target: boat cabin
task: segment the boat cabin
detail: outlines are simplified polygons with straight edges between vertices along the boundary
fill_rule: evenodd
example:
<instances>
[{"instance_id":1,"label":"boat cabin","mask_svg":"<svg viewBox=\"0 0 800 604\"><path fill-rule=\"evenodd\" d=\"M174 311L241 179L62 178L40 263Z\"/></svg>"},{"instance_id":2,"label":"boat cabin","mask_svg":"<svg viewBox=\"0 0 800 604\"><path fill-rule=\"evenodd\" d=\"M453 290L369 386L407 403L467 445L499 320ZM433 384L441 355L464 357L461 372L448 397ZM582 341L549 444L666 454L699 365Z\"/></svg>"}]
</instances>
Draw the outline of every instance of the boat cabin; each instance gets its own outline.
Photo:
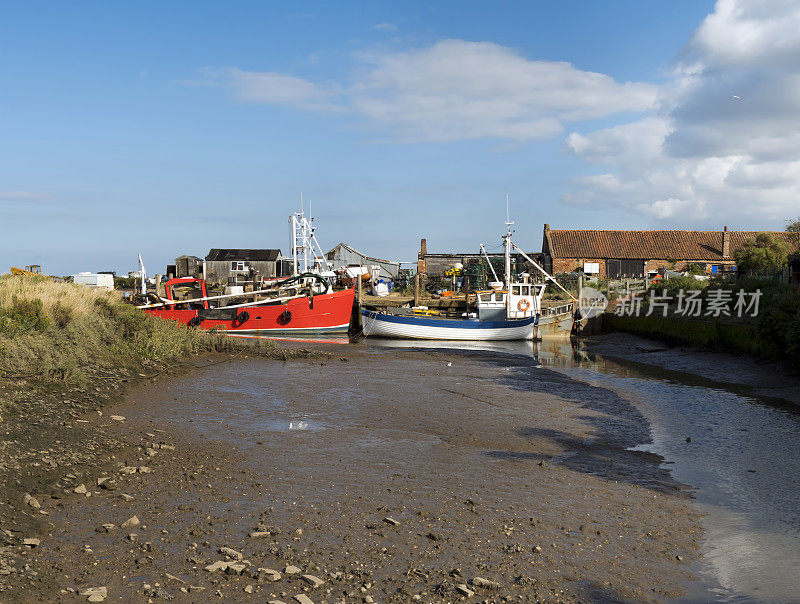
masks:
<instances>
[{"instance_id":1,"label":"boat cabin","mask_svg":"<svg viewBox=\"0 0 800 604\"><path fill-rule=\"evenodd\" d=\"M499 289L477 291L478 318L482 321L501 321L509 319L521 319L541 314L542 300L547 284L539 283L532 283L528 275L523 273L521 282L513 282L508 290Z\"/></svg>"},{"instance_id":2,"label":"boat cabin","mask_svg":"<svg viewBox=\"0 0 800 604\"><path fill-rule=\"evenodd\" d=\"M193 300L202 299L195 302L188 302L188 308L197 310L209 308L208 297L205 280L201 279L186 277L184 278L175 278L168 280L165 284L165 288L166 298L173 301L178 302L182 300ZM170 306L169 309L174 309L174 306Z\"/></svg>"}]
</instances>

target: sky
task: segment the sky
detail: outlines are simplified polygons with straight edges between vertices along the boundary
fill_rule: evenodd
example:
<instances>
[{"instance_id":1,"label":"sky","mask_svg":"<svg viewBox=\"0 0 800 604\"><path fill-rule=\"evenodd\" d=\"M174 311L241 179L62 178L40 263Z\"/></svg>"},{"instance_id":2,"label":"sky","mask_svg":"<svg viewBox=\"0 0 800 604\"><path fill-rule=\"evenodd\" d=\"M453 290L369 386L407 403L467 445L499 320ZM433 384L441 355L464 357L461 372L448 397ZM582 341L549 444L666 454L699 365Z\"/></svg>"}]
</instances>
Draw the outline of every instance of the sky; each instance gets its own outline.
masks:
<instances>
[{"instance_id":1,"label":"sky","mask_svg":"<svg viewBox=\"0 0 800 604\"><path fill-rule=\"evenodd\" d=\"M778 230L800 214L800 4L794 0L583 1L298 3L294 2L0 2L0 225L0 269L37 263L49 274L136 269L138 252L152 274L183 253L205 256L211 248L277 248L290 253L288 216L310 200L319 241L326 250L343 241L372 256L414 262L422 236L431 252L475 252L481 243L498 250L508 199L517 245L538 252L544 222L553 228Z\"/></svg>"}]
</instances>

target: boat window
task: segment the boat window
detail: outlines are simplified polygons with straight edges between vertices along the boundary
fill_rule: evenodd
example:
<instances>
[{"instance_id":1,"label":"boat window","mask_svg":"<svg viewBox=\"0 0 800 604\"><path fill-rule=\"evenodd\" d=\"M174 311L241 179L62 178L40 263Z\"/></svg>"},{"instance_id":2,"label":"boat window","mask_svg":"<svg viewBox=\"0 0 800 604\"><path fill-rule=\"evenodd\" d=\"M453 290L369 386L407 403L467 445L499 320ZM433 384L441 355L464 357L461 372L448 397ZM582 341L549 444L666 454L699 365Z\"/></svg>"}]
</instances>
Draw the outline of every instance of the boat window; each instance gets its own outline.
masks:
<instances>
[{"instance_id":1,"label":"boat window","mask_svg":"<svg viewBox=\"0 0 800 604\"><path fill-rule=\"evenodd\" d=\"M514 285L513 287L512 285L511 291L512 295L520 295L520 286Z\"/></svg>"},{"instance_id":2,"label":"boat window","mask_svg":"<svg viewBox=\"0 0 800 604\"><path fill-rule=\"evenodd\" d=\"M529 294L529 286L522 286L521 291L522 295L524 296L528 296Z\"/></svg>"},{"instance_id":3,"label":"boat window","mask_svg":"<svg viewBox=\"0 0 800 604\"><path fill-rule=\"evenodd\" d=\"M492 294L490 293L486 293L484 294L480 294L480 300L483 302L491 302L492 298Z\"/></svg>"}]
</instances>

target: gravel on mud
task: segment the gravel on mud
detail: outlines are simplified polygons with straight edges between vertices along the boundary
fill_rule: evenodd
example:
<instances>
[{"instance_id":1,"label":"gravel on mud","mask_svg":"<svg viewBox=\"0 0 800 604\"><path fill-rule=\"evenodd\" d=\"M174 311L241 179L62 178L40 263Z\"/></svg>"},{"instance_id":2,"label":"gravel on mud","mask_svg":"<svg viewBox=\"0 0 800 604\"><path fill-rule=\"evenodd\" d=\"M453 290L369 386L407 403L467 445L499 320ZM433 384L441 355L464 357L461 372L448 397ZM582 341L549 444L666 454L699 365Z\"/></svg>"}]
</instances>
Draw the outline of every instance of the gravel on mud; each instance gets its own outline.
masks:
<instances>
[{"instance_id":1,"label":"gravel on mud","mask_svg":"<svg viewBox=\"0 0 800 604\"><path fill-rule=\"evenodd\" d=\"M627 449L648 439L647 421L621 396L513 358L410 351L376 352L363 347L341 345L330 359L287 362L267 359L238 359L177 376L165 376L130 387L124 401L117 401L120 388L139 376L123 376L93 389L39 393L39 416L28 410L3 426L6 449L1 470L7 485L0 512L0 601L174 601L344 602L657 601L680 595L689 577L687 566L697 555L701 532L690 494L661 467L659 456ZM324 410L331 420L321 428L296 431L266 430L254 437L240 418L248 413L274 414L277 404L305 417ZM225 398L226 383L232 392L247 384L249 396ZM214 393L198 391L198 382L222 384ZM262 398L273 406L252 408Z\"/></svg>"}]
</instances>

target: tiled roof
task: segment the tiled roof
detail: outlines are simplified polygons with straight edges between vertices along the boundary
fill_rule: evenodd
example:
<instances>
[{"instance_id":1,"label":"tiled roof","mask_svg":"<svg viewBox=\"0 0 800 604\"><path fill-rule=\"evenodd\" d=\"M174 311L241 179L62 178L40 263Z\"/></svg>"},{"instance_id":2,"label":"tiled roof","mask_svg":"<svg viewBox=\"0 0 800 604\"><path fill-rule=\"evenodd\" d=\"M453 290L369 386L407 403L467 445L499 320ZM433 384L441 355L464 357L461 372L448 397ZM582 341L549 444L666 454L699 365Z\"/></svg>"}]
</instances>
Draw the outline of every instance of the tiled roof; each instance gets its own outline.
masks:
<instances>
[{"instance_id":1,"label":"tiled roof","mask_svg":"<svg viewBox=\"0 0 800 604\"><path fill-rule=\"evenodd\" d=\"M723 231L640 230L636 231L610 230L546 230L543 251L550 254L553 258L624 259L722 260ZM760 231L730 231L730 258L749 239L754 239ZM771 232L777 237L791 242L790 233Z\"/></svg>"}]
</instances>

